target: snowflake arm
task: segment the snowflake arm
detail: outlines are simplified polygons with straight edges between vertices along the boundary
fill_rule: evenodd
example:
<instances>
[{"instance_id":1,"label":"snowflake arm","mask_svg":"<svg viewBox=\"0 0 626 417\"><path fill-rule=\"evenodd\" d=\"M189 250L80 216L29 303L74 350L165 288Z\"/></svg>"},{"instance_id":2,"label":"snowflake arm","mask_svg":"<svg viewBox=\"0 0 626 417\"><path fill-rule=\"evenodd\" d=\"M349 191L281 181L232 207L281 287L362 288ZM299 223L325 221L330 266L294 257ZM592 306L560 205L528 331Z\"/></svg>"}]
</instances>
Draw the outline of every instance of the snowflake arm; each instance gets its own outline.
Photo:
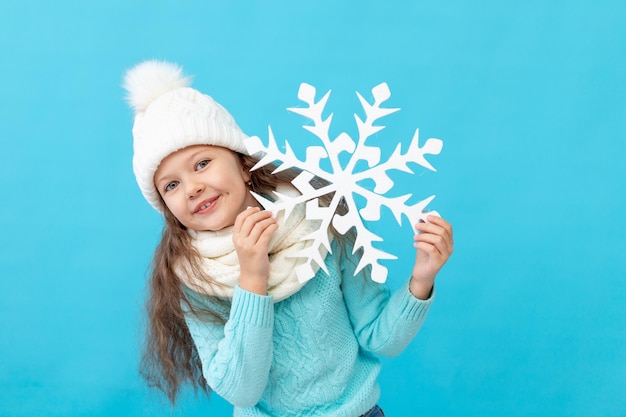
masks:
<instances>
[{"instance_id":1,"label":"snowflake arm","mask_svg":"<svg viewBox=\"0 0 626 417\"><path fill-rule=\"evenodd\" d=\"M366 115L366 120L362 121L357 114L354 115L359 134L358 144L354 153L345 171L352 172L358 160L365 159L368 163L369 167L376 165L380 160L380 149L375 147L369 147L365 145L365 141L374 134L382 130L386 126L374 126L374 122L379 119L400 110L399 108L384 108L380 107L383 102L390 98L390 91L386 83L382 83L372 89L372 94L374 97L374 102L371 106L358 92L357 95Z\"/></svg>"},{"instance_id":2,"label":"snowflake arm","mask_svg":"<svg viewBox=\"0 0 626 417\"><path fill-rule=\"evenodd\" d=\"M393 255L389 254L373 246L373 242L379 242L384 240L366 228L360 220L356 206L353 200L347 200L348 208L348 213L343 216L336 214L333 219L333 225L339 233L345 234L351 227L355 227L356 237L353 248L353 253L362 248L363 252L354 273L356 276L366 265L371 265L371 279L376 282L382 283L386 281L387 275L387 269L378 263L378 260L387 259L398 259Z\"/></svg>"}]
</instances>

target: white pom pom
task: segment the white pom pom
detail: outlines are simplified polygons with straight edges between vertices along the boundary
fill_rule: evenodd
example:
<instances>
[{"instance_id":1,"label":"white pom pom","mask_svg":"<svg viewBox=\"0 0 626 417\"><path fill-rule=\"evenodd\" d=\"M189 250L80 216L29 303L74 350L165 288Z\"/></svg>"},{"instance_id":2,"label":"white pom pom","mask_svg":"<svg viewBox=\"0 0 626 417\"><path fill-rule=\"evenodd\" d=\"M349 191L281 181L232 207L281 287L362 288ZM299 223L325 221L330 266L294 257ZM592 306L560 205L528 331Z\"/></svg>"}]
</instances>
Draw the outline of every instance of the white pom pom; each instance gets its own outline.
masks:
<instances>
[{"instance_id":1,"label":"white pom pom","mask_svg":"<svg viewBox=\"0 0 626 417\"><path fill-rule=\"evenodd\" d=\"M146 110L150 103L163 94L176 89L190 86L190 78L182 75L182 68L172 63L162 61L150 60L143 62L128 70L124 78L123 86L127 91L127 101L136 113L141 112Z\"/></svg>"}]
</instances>

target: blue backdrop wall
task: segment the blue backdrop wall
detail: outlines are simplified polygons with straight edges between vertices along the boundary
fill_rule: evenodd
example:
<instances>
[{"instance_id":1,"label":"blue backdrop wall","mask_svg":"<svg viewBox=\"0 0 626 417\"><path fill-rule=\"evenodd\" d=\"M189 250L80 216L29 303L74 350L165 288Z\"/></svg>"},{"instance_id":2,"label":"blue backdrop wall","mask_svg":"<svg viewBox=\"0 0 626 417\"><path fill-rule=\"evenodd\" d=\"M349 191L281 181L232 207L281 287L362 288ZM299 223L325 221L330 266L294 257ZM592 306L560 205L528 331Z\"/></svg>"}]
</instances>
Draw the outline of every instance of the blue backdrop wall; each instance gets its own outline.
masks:
<instances>
[{"instance_id":1,"label":"blue backdrop wall","mask_svg":"<svg viewBox=\"0 0 626 417\"><path fill-rule=\"evenodd\" d=\"M455 225L455 253L438 278L437 300L419 336L400 357L383 362L381 403L389 416L626 416L626 264L623 214L626 210L626 4L620 1L434 2L329 2L101 1L81 2L63 1L2 2L0 6L0 72L2 76L0 154L0 415L15 416L183 416L229 416L231 407L216 396L208 400L187 393L176 409L145 388L137 373L145 282L149 261L160 232L161 220L140 196L132 172L131 112L124 103L120 79L127 68L148 57L180 62L195 78L194 85L227 106L246 132L266 138L269 123L278 135L306 147L301 118L284 110L300 104L296 97L299 82L310 82L321 92L333 89L327 112L334 112L333 132L355 133L353 113L362 114L355 91L369 98L371 87L386 80L393 94L388 104L403 110L383 120L388 127L372 139L387 157L399 141L408 145L413 130L445 140L442 154L430 159L438 171L417 170L415 176L397 176L398 192L412 191L417 197L438 194L432 205ZM398 226L388 212L376 228L386 235L384 246L401 258L389 264L392 288L408 275L412 253L410 228Z\"/></svg>"}]
</instances>

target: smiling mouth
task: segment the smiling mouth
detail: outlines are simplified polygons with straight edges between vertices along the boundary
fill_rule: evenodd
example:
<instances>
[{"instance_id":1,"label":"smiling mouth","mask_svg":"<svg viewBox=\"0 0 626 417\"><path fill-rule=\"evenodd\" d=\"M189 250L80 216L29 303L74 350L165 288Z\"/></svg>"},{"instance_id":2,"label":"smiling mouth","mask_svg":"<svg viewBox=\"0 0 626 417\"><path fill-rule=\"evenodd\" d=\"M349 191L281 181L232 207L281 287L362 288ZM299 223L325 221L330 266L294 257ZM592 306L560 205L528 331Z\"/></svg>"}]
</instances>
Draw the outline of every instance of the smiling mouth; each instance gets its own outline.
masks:
<instances>
[{"instance_id":1,"label":"smiling mouth","mask_svg":"<svg viewBox=\"0 0 626 417\"><path fill-rule=\"evenodd\" d=\"M211 199L203 201L200 205L196 206L196 208L194 212L194 214L202 214L206 212L214 206L218 198L219 197L216 197Z\"/></svg>"}]
</instances>

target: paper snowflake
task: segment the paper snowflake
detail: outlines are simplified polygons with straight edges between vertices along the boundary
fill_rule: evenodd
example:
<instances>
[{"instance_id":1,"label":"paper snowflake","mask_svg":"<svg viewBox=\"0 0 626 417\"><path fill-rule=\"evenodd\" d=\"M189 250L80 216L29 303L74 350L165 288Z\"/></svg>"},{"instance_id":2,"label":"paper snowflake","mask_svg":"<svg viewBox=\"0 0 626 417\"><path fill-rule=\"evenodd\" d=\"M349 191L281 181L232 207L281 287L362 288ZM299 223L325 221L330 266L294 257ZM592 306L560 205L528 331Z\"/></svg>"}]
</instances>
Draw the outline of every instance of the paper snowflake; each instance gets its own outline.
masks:
<instances>
[{"instance_id":1,"label":"paper snowflake","mask_svg":"<svg viewBox=\"0 0 626 417\"><path fill-rule=\"evenodd\" d=\"M374 122L401 109L398 108L384 108L380 106L392 96L386 83L379 84L371 90L375 102L371 104L356 92L366 116L363 122L356 113L355 118L359 136L356 142L345 132L330 140L329 131L333 114L324 119L322 115L330 95L329 90L319 101L315 102L316 88L303 82L298 90L298 98L309 106L302 108L288 108L288 110L310 119L314 124L302 126L320 140L323 146L307 146L305 161L297 158L288 142L284 142L283 152L278 146L271 127L268 127L268 146L264 145L258 136L248 138L245 143L250 154L260 153L262 157L252 170L273 163L277 166L275 173L292 167L302 171L292 182L302 195L295 197L290 197L276 193L279 202L273 202L256 193L255 198L267 209L276 212L284 210L286 219L296 204L306 203L306 218L321 221L321 228L303 238L312 242L309 246L295 255L307 259L296 271L301 282L314 277L313 261L328 274L323 258L331 249L328 230L331 223L339 233L344 234L354 226L357 233L353 251L364 250L354 274L371 264L371 279L377 282L386 282L388 269L378 261L397 257L373 246L373 242L379 242L383 239L368 229L362 221L376 221L380 219L382 206L389 207L398 223L402 226L402 217L406 216L412 225L425 217L424 210L435 196L431 196L413 205L405 204L412 194L395 197L386 196L394 184L387 172L395 170L413 174L409 164L414 163L433 171L434 167L425 159L425 155L440 153L443 143L440 139L431 138L419 147L419 128L415 132L407 150L403 153L400 141L389 159L381 162L380 148L366 145L367 138L382 130L386 126L375 126ZM326 208L319 205L318 198L334 192L330 205ZM329 184L317 189L310 184L313 177L318 177ZM349 211L344 215L337 214L336 209L343 198ZM354 199L355 193L366 199L366 206L359 209ZM375 184L373 192L359 184L367 179L373 180ZM341 165L339 157L342 151L350 154L347 164ZM369 168L356 170L358 161L366 161ZM324 170L320 164L326 158L332 170Z\"/></svg>"}]
</instances>

